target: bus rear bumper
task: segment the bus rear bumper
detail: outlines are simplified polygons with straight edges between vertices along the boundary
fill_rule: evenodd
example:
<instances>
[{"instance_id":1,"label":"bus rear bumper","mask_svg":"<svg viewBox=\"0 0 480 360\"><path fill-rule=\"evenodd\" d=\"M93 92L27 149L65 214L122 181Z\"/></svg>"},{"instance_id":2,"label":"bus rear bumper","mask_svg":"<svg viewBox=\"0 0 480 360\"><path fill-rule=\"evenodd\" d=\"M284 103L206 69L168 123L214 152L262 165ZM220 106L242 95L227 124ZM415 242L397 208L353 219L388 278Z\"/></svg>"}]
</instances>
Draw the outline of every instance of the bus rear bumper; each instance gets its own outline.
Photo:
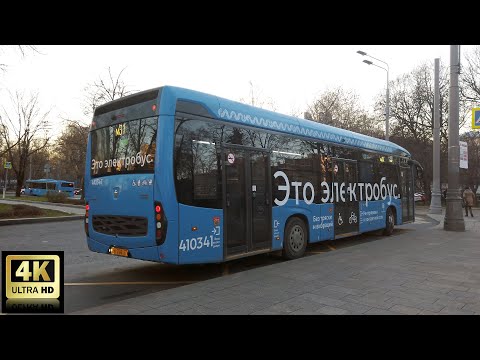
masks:
<instances>
[{"instance_id":1,"label":"bus rear bumper","mask_svg":"<svg viewBox=\"0 0 480 360\"><path fill-rule=\"evenodd\" d=\"M154 247L131 248L128 249L130 258L151 261L166 263L173 263L170 261L164 261L168 259L160 259L158 246L152 246ZM87 242L89 250L95 252L106 254L110 254L109 253L110 246L96 241L87 236Z\"/></svg>"}]
</instances>

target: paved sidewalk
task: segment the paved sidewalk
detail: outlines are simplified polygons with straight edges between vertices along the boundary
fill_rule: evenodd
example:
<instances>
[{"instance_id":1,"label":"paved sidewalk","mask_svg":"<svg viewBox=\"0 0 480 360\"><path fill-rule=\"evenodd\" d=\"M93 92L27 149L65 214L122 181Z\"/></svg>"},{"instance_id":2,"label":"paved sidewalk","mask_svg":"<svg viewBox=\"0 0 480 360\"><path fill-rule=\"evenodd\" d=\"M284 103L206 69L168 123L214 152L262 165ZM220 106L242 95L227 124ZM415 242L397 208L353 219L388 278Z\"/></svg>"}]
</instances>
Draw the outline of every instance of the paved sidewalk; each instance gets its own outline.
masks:
<instances>
[{"instance_id":1,"label":"paved sidewalk","mask_svg":"<svg viewBox=\"0 0 480 360\"><path fill-rule=\"evenodd\" d=\"M465 218L467 231L461 233L444 231L436 222L429 220L426 214L428 207L417 211L417 221L425 226L421 227L413 224L401 226L404 230L391 236L326 253L280 263L126 300L104 306L100 306L80 311L73 314L305 314L480 314L480 236L478 223L480 212L474 209L475 218Z\"/></svg>"},{"instance_id":2,"label":"paved sidewalk","mask_svg":"<svg viewBox=\"0 0 480 360\"><path fill-rule=\"evenodd\" d=\"M26 202L27 201L6 200L0 199L0 204L21 205L27 205L46 209L55 210L67 213L79 215L84 215L85 211L84 207L72 206L53 205L49 204L41 203L37 203L32 201Z\"/></svg>"},{"instance_id":3,"label":"paved sidewalk","mask_svg":"<svg viewBox=\"0 0 480 360\"><path fill-rule=\"evenodd\" d=\"M480 233L480 211L478 211L478 208L472 208L474 217L468 216L469 217L464 216L465 230L468 231L474 231ZM420 209L420 214L425 214L431 218L439 222L439 224L434 228L439 229L443 229L444 225L445 212L445 208L443 206L442 210L442 214L430 214L428 209ZM464 210L462 208L462 213Z\"/></svg>"}]
</instances>

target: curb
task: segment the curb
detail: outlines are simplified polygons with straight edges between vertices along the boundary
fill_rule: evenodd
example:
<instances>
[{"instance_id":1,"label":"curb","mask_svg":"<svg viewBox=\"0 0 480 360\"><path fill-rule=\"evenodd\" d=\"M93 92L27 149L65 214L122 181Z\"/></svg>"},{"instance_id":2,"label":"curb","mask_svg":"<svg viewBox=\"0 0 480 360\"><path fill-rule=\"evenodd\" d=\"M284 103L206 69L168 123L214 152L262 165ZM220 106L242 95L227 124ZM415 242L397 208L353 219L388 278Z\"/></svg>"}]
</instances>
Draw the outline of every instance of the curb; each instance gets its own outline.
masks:
<instances>
[{"instance_id":1,"label":"curb","mask_svg":"<svg viewBox=\"0 0 480 360\"><path fill-rule=\"evenodd\" d=\"M86 205L80 205L68 204L58 203L39 201L21 200L11 199L6 199L1 199L1 200L10 201L15 201L22 202L28 204L43 204L56 206L65 207L76 208L80 208L84 209L84 206Z\"/></svg>"},{"instance_id":2,"label":"curb","mask_svg":"<svg viewBox=\"0 0 480 360\"><path fill-rule=\"evenodd\" d=\"M84 215L73 215L71 216L49 217L28 218L14 219L8 219L0 220L0 226L12 225L21 224L40 223L47 222L58 222L76 220L84 219Z\"/></svg>"}]
</instances>

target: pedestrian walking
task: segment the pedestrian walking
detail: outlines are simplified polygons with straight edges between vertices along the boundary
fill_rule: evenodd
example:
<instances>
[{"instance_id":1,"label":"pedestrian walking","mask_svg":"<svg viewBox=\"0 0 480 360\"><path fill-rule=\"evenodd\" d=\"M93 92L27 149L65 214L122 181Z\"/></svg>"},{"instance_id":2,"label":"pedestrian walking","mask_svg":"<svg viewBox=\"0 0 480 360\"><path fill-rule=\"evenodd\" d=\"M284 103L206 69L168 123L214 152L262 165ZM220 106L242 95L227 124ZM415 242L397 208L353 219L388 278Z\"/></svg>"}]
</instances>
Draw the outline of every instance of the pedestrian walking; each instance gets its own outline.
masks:
<instances>
[{"instance_id":1,"label":"pedestrian walking","mask_svg":"<svg viewBox=\"0 0 480 360\"><path fill-rule=\"evenodd\" d=\"M475 196L473 192L468 185L467 185L463 194L463 197L465 205L465 209L466 215L464 216L468 217L468 210L470 210L470 214L473 218L472 205L473 207L474 203Z\"/></svg>"}]
</instances>

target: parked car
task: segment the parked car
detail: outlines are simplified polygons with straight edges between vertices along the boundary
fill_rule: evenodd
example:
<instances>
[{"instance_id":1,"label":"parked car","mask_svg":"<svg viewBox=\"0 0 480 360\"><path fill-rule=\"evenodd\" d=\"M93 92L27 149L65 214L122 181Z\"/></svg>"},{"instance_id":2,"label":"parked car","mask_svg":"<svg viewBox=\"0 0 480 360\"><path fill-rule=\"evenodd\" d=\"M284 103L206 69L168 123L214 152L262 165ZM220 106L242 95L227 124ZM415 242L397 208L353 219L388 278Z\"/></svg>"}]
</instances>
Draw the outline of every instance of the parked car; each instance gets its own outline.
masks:
<instances>
[{"instance_id":1,"label":"parked car","mask_svg":"<svg viewBox=\"0 0 480 360\"><path fill-rule=\"evenodd\" d=\"M425 194L421 193L415 193L414 196L414 200L415 202L420 201L425 202L426 199Z\"/></svg>"}]
</instances>

